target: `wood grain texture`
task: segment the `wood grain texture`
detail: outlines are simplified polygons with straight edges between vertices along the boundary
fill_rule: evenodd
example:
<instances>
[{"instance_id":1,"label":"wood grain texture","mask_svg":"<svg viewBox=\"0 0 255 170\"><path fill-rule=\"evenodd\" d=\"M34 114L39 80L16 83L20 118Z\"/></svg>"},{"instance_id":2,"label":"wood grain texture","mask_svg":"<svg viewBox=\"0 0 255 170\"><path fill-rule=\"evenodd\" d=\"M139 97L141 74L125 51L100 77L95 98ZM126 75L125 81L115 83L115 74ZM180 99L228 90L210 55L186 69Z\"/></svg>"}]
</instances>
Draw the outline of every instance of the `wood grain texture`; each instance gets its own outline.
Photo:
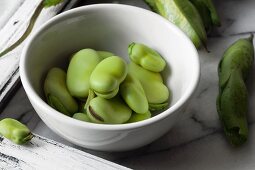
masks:
<instances>
[{"instance_id":1,"label":"wood grain texture","mask_svg":"<svg viewBox=\"0 0 255 170\"><path fill-rule=\"evenodd\" d=\"M36 135L29 143L25 145L18 145L14 144L8 140L0 137L0 168L8 170L15 169L22 169L26 170L35 169L50 170L54 169L58 170L67 170L71 169L80 170L86 169L87 170L96 170L100 169L105 170L128 170L128 168L119 165L105 160L101 158L92 155L73 148L67 146L46 138Z\"/></svg>"},{"instance_id":2,"label":"wood grain texture","mask_svg":"<svg viewBox=\"0 0 255 170\"><path fill-rule=\"evenodd\" d=\"M21 37L29 23L31 17L34 11L41 1L42 0L19 0L12 2L8 0L1 0L0 5L0 10L2 9L0 20L0 51L2 51L11 45ZM25 41L15 49L1 58L0 59L0 107L2 106L1 103L13 88L13 87L19 78L19 60L21 55L22 49L26 41ZM61 11L69 9L73 7L79 0L65 0L64 2L57 6L44 9L39 16L32 32L35 30L48 20L57 14Z\"/></svg>"}]
</instances>

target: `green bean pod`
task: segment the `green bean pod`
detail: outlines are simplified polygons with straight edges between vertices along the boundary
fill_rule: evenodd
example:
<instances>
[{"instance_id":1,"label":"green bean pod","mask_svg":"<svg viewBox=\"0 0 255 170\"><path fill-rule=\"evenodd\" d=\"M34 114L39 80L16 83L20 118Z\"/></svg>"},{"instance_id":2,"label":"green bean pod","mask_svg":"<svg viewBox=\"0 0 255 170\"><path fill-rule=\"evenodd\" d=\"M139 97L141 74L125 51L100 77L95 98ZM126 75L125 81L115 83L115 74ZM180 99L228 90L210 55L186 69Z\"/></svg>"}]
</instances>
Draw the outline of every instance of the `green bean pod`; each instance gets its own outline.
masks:
<instances>
[{"instance_id":1,"label":"green bean pod","mask_svg":"<svg viewBox=\"0 0 255 170\"><path fill-rule=\"evenodd\" d=\"M173 23L181 29L192 41L197 48L198 48L202 45L206 47L207 36L206 33L203 22L201 18L199 13L192 3L188 0L153 0L155 1L149 0L145 0L145 1L153 10Z\"/></svg>"},{"instance_id":2,"label":"green bean pod","mask_svg":"<svg viewBox=\"0 0 255 170\"><path fill-rule=\"evenodd\" d=\"M98 96L99 97L93 98L90 102L89 106L87 109L87 113L91 121L91 122L103 124L121 124L126 122L130 119L132 112L132 111L119 97L115 97L110 99L106 99Z\"/></svg>"},{"instance_id":3,"label":"green bean pod","mask_svg":"<svg viewBox=\"0 0 255 170\"><path fill-rule=\"evenodd\" d=\"M145 94L144 90L141 84L137 78L129 73L128 73L125 79L120 86L120 93L122 97L127 104L134 112L142 114L148 111L149 107L148 105L148 101Z\"/></svg>"},{"instance_id":4,"label":"green bean pod","mask_svg":"<svg viewBox=\"0 0 255 170\"><path fill-rule=\"evenodd\" d=\"M217 110L225 132L227 138L233 146L238 146L242 144L247 140L248 134L248 127L247 122L246 115L248 111L248 94L247 89L245 85L245 81L251 68L252 68L254 59L254 49L252 41L254 36L249 37L251 38L245 39L240 39L230 46L225 52L220 62L218 67L219 81L219 94L217 100Z\"/></svg>"},{"instance_id":5,"label":"green bean pod","mask_svg":"<svg viewBox=\"0 0 255 170\"><path fill-rule=\"evenodd\" d=\"M164 85L163 80L160 74L161 73L152 72L143 68L136 64L132 62L130 62L128 66L129 66L129 70L128 70L131 75L137 78L140 82L143 88L147 98L149 105L150 110L158 110L162 109L168 105L169 101L168 102L169 96L169 92L168 88Z\"/></svg>"},{"instance_id":6,"label":"green bean pod","mask_svg":"<svg viewBox=\"0 0 255 170\"><path fill-rule=\"evenodd\" d=\"M31 140L33 136L33 135L30 131L27 126L26 126L20 122L14 119L9 118L5 118L0 121L0 135L1 135L8 139L17 144L24 144Z\"/></svg>"},{"instance_id":7,"label":"green bean pod","mask_svg":"<svg viewBox=\"0 0 255 170\"><path fill-rule=\"evenodd\" d=\"M165 60L163 59L159 53L145 45L144 44L136 43L134 43L134 42L130 44L128 48L129 57L132 61L146 69L155 72L161 72L165 68L166 64Z\"/></svg>"},{"instance_id":8,"label":"green bean pod","mask_svg":"<svg viewBox=\"0 0 255 170\"><path fill-rule=\"evenodd\" d=\"M124 80L127 74L127 68L126 63L122 58L115 56L111 56L101 61L96 67L93 71L90 78L90 86L91 88L96 94L97 95L107 99L114 97L118 92L120 83Z\"/></svg>"},{"instance_id":9,"label":"green bean pod","mask_svg":"<svg viewBox=\"0 0 255 170\"><path fill-rule=\"evenodd\" d=\"M153 11L157 13L159 13L156 3L156 0L144 0L145 4L146 2L147 4L151 9Z\"/></svg>"},{"instance_id":10,"label":"green bean pod","mask_svg":"<svg viewBox=\"0 0 255 170\"><path fill-rule=\"evenodd\" d=\"M128 123L138 122L144 120L151 118L151 114L150 111L147 111L147 112L143 114L133 113L132 114L130 118L127 122Z\"/></svg>"},{"instance_id":11,"label":"green bean pod","mask_svg":"<svg viewBox=\"0 0 255 170\"><path fill-rule=\"evenodd\" d=\"M50 69L46 77L44 84L44 91L48 104L60 112L68 116L72 116L74 113L78 111L78 105L73 97L70 95L68 90L66 86L66 74L62 69L58 68L53 68L51 69Z\"/></svg>"},{"instance_id":12,"label":"green bean pod","mask_svg":"<svg viewBox=\"0 0 255 170\"><path fill-rule=\"evenodd\" d=\"M90 89L89 82L90 76L92 72L96 66L101 60L101 58L95 50L91 49L83 49L74 54L69 64L67 72L67 77L66 81L67 87L71 95L75 97L83 99L87 97L89 92L89 87Z\"/></svg>"},{"instance_id":13,"label":"green bean pod","mask_svg":"<svg viewBox=\"0 0 255 170\"><path fill-rule=\"evenodd\" d=\"M221 25L220 20L214 5L212 1L210 0L190 0L195 7L197 8L198 12L199 12L204 24L206 30L209 31L211 30L213 26L219 26Z\"/></svg>"}]
</instances>

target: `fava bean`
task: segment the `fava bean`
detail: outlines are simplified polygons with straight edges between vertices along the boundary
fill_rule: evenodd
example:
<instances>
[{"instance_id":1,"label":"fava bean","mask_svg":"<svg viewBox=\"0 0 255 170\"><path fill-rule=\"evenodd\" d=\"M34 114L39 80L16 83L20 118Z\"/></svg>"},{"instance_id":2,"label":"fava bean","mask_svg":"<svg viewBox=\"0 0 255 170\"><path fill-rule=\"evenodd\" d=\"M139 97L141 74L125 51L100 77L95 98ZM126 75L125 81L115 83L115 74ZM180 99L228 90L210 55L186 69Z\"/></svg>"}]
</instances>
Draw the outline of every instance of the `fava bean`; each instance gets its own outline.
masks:
<instances>
[{"instance_id":1,"label":"fava bean","mask_svg":"<svg viewBox=\"0 0 255 170\"><path fill-rule=\"evenodd\" d=\"M137 78L128 73L125 79L120 86L120 93L122 97L127 104L134 112L142 114L148 111L149 107L148 106L148 101L145 94L144 90L141 84Z\"/></svg>"},{"instance_id":2,"label":"fava bean","mask_svg":"<svg viewBox=\"0 0 255 170\"><path fill-rule=\"evenodd\" d=\"M102 58L101 59L109 58L108 57L114 56L114 54L110 52L106 51L97 51L98 55Z\"/></svg>"},{"instance_id":3,"label":"fava bean","mask_svg":"<svg viewBox=\"0 0 255 170\"><path fill-rule=\"evenodd\" d=\"M75 113L73 116L73 118L79 120L87 122L90 122L90 120L87 114L85 113Z\"/></svg>"},{"instance_id":4,"label":"fava bean","mask_svg":"<svg viewBox=\"0 0 255 170\"><path fill-rule=\"evenodd\" d=\"M91 122L105 124L121 124L126 122L130 119L132 112L132 111L119 97L115 97L110 99L106 99L98 96L99 97L93 98L90 102L89 106L87 109L87 113L91 121Z\"/></svg>"},{"instance_id":5,"label":"fava bean","mask_svg":"<svg viewBox=\"0 0 255 170\"><path fill-rule=\"evenodd\" d=\"M95 92L94 94L93 90L89 90L89 94L87 98L85 103L83 102L81 103L79 111L83 113L87 113L87 107L88 107L91 100L96 97Z\"/></svg>"},{"instance_id":6,"label":"fava bean","mask_svg":"<svg viewBox=\"0 0 255 170\"><path fill-rule=\"evenodd\" d=\"M55 67L55 68L50 69L46 77L44 84L44 91L48 104L57 110L61 112L66 115L71 116L78 110L78 105L75 100L69 93L66 86L66 74L62 69L58 68Z\"/></svg>"},{"instance_id":7,"label":"fava bean","mask_svg":"<svg viewBox=\"0 0 255 170\"><path fill-rule=\"evenodd\" d=\"M120 83L124 80L127 74L127 68L126 63L122 58L115 56L111 56L101 61L95 68L92 73L90 77L90 85L91 89L93 89L96 94L97 95L107 99L114 97L118 92Z\"/></svg>"},{"instance_id":8,"label":"fava bean","mask_svg":"<svg viewBox=\"0 0 255 170\"><path fill-rule=\"evenodd\" d=\"M68 67L67 74L67 79L66 81L67 87L71 95L75 97L84 99L88 96L90 85L89 87L89 82L90 76L92 72L96 66L101 60L101 58L97 52L95 50L91 49L83 49L74 54L72 58Z\"/></svg>"},{"instance_id":9,"label":"fava bean","mask_svg":"<svg viewBox=\"0 0 255 170\"><path fill-rule=\"evenodd\" d=\"M26 126L20 122L14 119L8 118L6 118L0 121L0 134L6 138L17 144L24 144L32 139L33 135L30 131L27 126Z\"/></svg>"},{"instance_id":10,"label":"fava bean","mask_svg":"<svg viewBox=\"0 0 255 170\"><path fill-rule=\"evenodd\" d=\"M151 114L150 111L147 111L147 112L143 114L133 113L132 114L130 118L127 123L131 123L140 121L145 120L151 118Z\"/></svg>"},{"instance_id":11,"label":"fava bean","mask_svg":"<svg viewBox=\"0 0 255 170\"><path fill-rule=\"evenodd\" d=\"M128 66L129 68L129 73L137 78L140 82L141 83L144 90L149 104L149 108L152 110L157 110L161 109L167 105L168 105L169 91L167 87L163 84L163 81L161 75L158 73L147 70L132 62L130 62ZM158 106L163 106L161 107Z\"/></svg>"},{"instance_id":12,"label":"fava bean","mask_svg":"<svg viewBox=\"0 0 255 170\"><path fill-rule=\"evenodd\" d=\"M131 43L128 48L129 58L135 63L141 66L145 69L155 72L160 72L165 68L166 64L165 60L163 59L159 53L154 50L143 44L137 43Z\"/></svg>"}]
</instances>

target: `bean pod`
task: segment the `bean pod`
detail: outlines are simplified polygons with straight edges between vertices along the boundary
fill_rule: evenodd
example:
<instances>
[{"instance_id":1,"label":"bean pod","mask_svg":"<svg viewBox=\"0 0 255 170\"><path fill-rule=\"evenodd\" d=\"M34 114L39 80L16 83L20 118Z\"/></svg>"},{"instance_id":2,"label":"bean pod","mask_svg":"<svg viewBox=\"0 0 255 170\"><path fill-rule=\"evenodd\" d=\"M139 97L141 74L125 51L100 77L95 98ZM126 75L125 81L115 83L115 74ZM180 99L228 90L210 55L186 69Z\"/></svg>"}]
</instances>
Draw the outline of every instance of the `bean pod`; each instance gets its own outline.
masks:
<instances>
[{"instance_id":1,"label":"bean pod","mask_svg":"<svg viewBox=\"0 0 255 170\"><path fill-rule=\"evenodd\" d=\"M254 36L249 37L251 38L245 39L241 39L237 41L228 48L225 52L222 59L219 64L218 70L219 78L219 94L217 100L217 109L218 113L223 125L226 136L230 143L236 146L243 144L247 140L248 134L248 128L246 116L248 111L248 94L245 82L248 76L248 74L253 65L254 57L254 49L252 41Z\"/></svg>"},{"instance_id":2,"label":"bean pod","mask_svg":"<svg viewBox=\"0 0 255 170\"><path fill-rule=\"evenodd\" d=\"M214 5L212 1L213 0L190 0L194 6L195 6L199 13L203 21L205 28L208 32L212 29L213 26L219 26L221 25L220 20Z\"/></svg>"},{"instance_id":3,"label":"bean pod","mask_svg":"<svg viewBox=\"0 0 255 170\"><path fill-rule=\"evenodd\" d=\"M156 12L167 19L171 22L178 26L192 41L197 48L198 48L202 45L206 47L207 36L206 33L203 22L201 18L199 13L193 4L188 0L145 0L146 3Z\"/></svg>"}]
</instances>

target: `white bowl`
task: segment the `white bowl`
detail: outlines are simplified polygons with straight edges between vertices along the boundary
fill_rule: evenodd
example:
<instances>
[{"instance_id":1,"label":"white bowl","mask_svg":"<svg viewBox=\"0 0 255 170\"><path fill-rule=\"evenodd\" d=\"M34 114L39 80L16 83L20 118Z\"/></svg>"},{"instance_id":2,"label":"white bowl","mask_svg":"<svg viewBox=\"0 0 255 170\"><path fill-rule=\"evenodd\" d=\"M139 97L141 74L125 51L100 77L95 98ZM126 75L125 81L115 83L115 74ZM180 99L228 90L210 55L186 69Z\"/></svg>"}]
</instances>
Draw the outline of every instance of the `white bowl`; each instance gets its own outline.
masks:
<instances>
[{"instance_id":1,"label":"white bowl","mask_svg":"<svg viewBox=\"0 0 255 170\"><path fill-rule=\"evenodd\" d=\"M29 39L23 51L20 62L20 74L22 83L30 101L36 111L45 124L55 132L67 140L80 146L96 150L107 151L122 151L137 148L150 143L170 130L170 129L179 119L185 106L196 88L199 80L200 70L199 60L197 51L192 43L183 32L174 25L158 15L147 10L136 7L126 5L110 4L98 4L77 8L63 13L53 18L34 33ZM45 101L43 93L43 84L45 76L48 70L54 66L60 66L66 68L68 60L71 54L83 48L90 48L110 51L128 60L127 46L132 42L138 42L143 43L155 49L163 56L166 61L168 66L163 73L164 80L172 93L171 103L167 109L161 113L147 120L135 123L118 125L106 125L83 122L66 116L50 107Z\"/></svg>"}]
</instances>

